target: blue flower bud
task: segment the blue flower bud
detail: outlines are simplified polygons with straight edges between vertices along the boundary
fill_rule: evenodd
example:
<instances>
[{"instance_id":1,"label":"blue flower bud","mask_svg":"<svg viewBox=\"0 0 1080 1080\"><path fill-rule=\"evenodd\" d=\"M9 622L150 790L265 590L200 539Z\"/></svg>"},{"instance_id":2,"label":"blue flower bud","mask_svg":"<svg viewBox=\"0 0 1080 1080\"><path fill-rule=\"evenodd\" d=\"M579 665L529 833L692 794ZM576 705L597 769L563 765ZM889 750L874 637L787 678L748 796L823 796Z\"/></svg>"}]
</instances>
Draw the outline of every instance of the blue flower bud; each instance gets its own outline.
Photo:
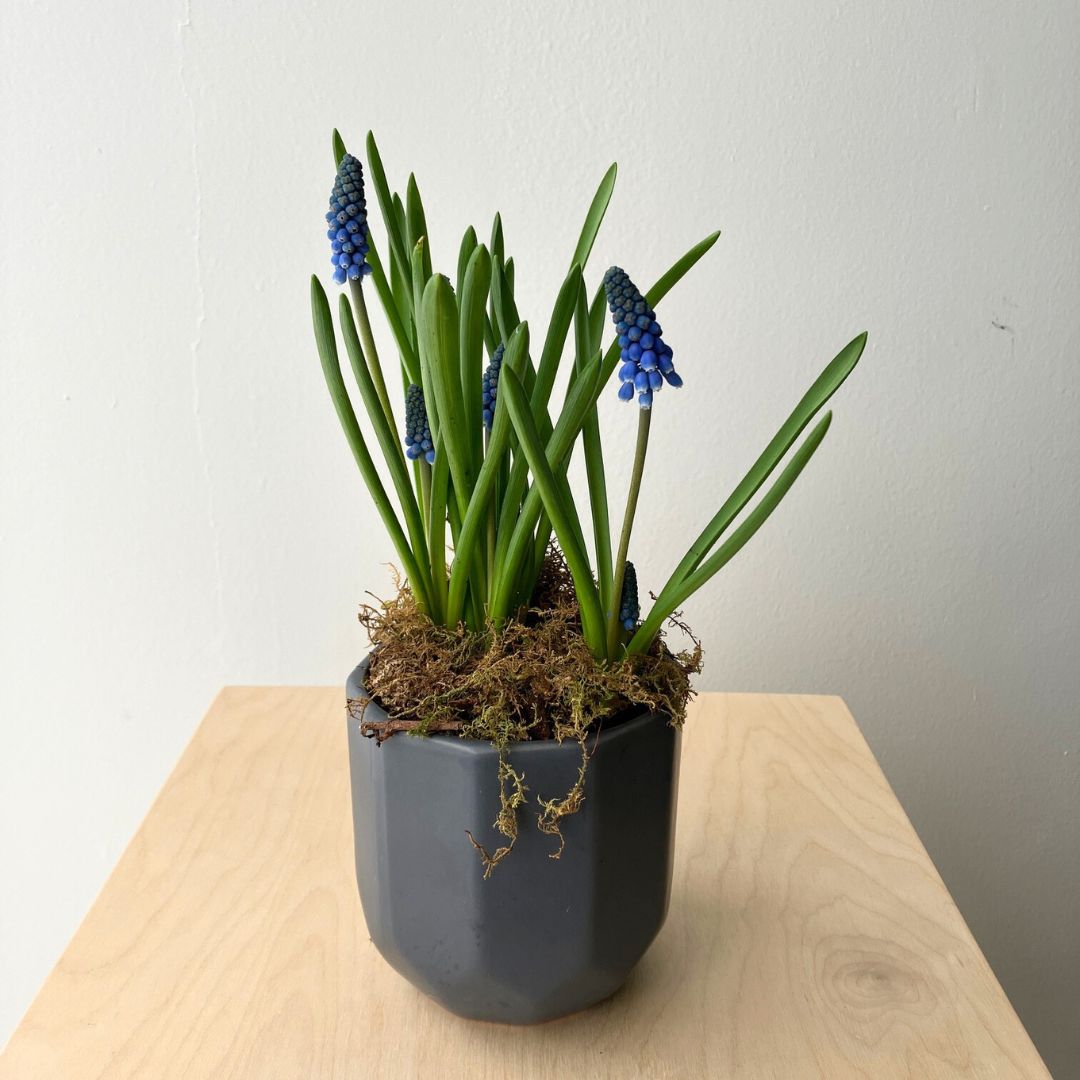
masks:
<instances>
[{"instance_id":1,"label":"blue flower bud","mask_svg":"<svg viewBox=\"0 0 1080 1080\"><path fill-rule=\"evenodd\" d=\"M629 631L634 630L638 622L640 615L637 575L633 562L627 561L625 565L620 604L619 619L624 628Z\"/></svg>"},{"instance_id":2,"label":"blue flower bud","mask_svg":"<svg viewBox=\"0 0 1080 1080\"><path fill-rule=\"evenodd\" d=\"M619 372L619 398L630 402L637 390L639 407L651 409L653 394L661 389L665 380L673 387L682 386L682 379L675 373L671 348L662 339L662 330L646 300L625 272L620 267L611 267L604 276L606 297L618 337L622 363Z\"/></svg>"},{"instance_id":3,"label":"blue flower bud","mask_svg":"<svg viewBox=\"0 0 1080 1080\"><path fill-rule=\"evenodd\" d=\"M410 383L405 396L405 433L404 438L406 456L411 460L415 460L423 456L429 464L434 464L435 454L429 426L423 392L419 386Z\"/></svg>"},{"instance_id":4,"label":"blue flower bud","mask_svg":"<svg viewBox=\"0 0 1080 1080\"><path fill-rule=\"evenodd\" d=\"M359 160L346 153L340 162L325 219L329 225L327 236L331 243L332 263L335 267L334 280L343 285L348 280L360 280L372 270L366 262L368 230L362 166Z\"/></svg>"},{"instance_id":5,"label":"blue flower bud","mask_svg":"<svg viewBox=\"0 0 1080 1080\"><path fill-rule=\"evenodd\" d=\"M483 373L482 382L483 422L486 429L490 430L493 423L497 399L498 382L504 355L504 344L500 343L496 349L489 364Z\"/></svg>"}]
</instances>

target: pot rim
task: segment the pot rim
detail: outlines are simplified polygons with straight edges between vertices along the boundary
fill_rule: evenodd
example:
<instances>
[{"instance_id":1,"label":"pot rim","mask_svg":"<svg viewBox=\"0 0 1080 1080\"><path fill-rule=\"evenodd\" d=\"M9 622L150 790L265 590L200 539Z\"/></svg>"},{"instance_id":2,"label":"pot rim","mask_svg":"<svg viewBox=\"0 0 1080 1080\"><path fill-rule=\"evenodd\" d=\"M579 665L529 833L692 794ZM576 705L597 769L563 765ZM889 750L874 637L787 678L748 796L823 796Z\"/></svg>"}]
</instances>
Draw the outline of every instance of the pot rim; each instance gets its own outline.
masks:
<instances>
[{"instance_id":1,"label":"pot rim","mask_svg":"<svg viewBox=\"0 0 1080 1080\"><path fill-rule=\"evenodd\" d=\"M385 742L400 742L406 747L425 748L442 753L498 756L499 752L488 740L465 737L451 732L435 732L422 737L391 738ZM631 738L645 727L658 721L668 724L671 720L665 715L651 709L608 726L602 722L599 728L588 736L589 752L591 756L600 740L606 745L621 739ZM539 740L512 740L509 744L516 760L523 754L532 756L555 753L580 754L580 743L571 739L560 741L552 738ZM347 700L368 699L367 709L376 711L377 719L385 719L387 715L377 702L369 698L364 683L372 655L368 653L353 670L346 681Z\"/></svg>"}]
</instances>

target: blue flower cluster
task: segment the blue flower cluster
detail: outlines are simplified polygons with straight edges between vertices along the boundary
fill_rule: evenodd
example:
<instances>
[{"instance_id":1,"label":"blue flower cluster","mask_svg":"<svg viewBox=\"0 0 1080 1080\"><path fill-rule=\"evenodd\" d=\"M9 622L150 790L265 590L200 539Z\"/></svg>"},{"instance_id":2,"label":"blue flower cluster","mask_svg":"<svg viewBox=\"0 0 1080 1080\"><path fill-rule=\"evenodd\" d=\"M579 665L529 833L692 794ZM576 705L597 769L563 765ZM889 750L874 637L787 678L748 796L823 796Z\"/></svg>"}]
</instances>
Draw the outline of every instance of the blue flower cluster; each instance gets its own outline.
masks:
<instances>
[{"instance_id":1,"label":"blue flower cluster","mask_svg":"<svg viewBox=\"0 0 1080 1080\"><path fill-rule=\"evenodd\" d=\"M633 562L627 561L625 565L619 615L619 619L625 629L631 631L636 628L640 615L637 575Z\"/></svg>"},{"instance_id":2,"label":"blue flower cluster","mask_svg":"<svg viewBox=\"0 0 1080 1080\"><path fill-rule=\"evenodd\" d=\"M411 460L415 460L423 456L429 464L434 464L435 452L429 426L423 392L420 386L411 383L406 391L405 404L405 438L406 456Z\"/></svg>"},{"instance_id":3,"label":"blue flower cluster","mask_svg":"<svg viewBox=\"0 0 1080 1080\"><path fill-rule=\"evenodd\" d=\"M372 271L366 260L368 249L368 230L362 166L359 160L345 153L339 165L326 216L328 227L327 235L331 243L331 261L335 268L333 278L341 285L348 279L358 280Z\"/></svg>"},{"instance_id":4,"label":"blue flower cluster","mask_svg":"<svg viewBox=\"0 0 1080 1080\"><path fill-rule=\"evenodd\" d=\"M497 397L498 381L504 354L504 345L500 342L482 376L483 423L486 429L490 430L493 423Z\"/></svg>"},{"instance_id":5,"label":"blue flower cluster","mask_svg":"<svg viewBox=\"0 0 1080 1080\"><path fill-rule=\"evenodd\" d=\"M662 339L654 311L623 269L612 266L605 274L604 283L608 305L617 331L622 361L619 373L620 383L619 398L629 402L637 391L639 405L643 409L651 408L654 393L661 389L665 380L674 387L683 386L682 379L675 371L672 360L672 350Z\"/></svg>"}]
</instances>

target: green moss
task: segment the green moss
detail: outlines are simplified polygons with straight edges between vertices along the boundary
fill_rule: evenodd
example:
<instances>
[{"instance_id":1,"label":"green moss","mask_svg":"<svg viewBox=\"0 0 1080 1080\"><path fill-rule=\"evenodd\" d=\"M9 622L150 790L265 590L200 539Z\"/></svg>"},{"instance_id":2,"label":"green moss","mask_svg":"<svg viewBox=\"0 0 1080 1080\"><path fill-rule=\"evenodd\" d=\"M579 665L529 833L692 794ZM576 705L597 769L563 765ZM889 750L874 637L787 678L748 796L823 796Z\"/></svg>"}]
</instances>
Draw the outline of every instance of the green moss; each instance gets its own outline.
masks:
<instances>
[{"instance_id":1,"label":"green moss","mask_svg":"<svg viewBox=\"0 0 1080 1080\"><path fill-rule=\"evenodd\" d=\"M589 735L602 722L629 710L645 708L668 716L674 725L682 724L691 694L690 677L700 671L702 650L694 638L690 651L672 653L659 636L648 653L606 664L596 661L583 638L572 582L559 553L550 550L534 596L534 606L497 629L488 625L481 633L435 626L417 607L408 589L401 589L393 600L361 609L360 619L375 649L366 687L388 716L386 721L369 721L362 716L366 702L354 702L363 733L381 740L405 731L420 736L444 731L490 742L499 752L500 810L494 825L507 842L491 854L470 835L483 861L485 876L512 850L518 834L518 811L528 803L526 777L512 769L507 751L515 741L543 739L572 740L580 744L582 757L577 779L564 797L539 801L536 827L558 839L554 859L564 850L560 821L579 810L585 800Z\"/></svg>"}]
</instances>

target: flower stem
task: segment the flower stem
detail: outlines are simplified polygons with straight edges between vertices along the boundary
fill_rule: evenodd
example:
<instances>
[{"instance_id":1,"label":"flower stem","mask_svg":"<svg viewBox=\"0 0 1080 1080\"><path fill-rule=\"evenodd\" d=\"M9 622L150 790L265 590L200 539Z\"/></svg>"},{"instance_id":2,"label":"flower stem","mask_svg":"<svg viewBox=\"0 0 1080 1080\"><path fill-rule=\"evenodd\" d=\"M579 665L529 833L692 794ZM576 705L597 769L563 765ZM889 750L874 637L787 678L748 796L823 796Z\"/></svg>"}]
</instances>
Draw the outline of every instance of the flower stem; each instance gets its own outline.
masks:
<instances>
[{"instance_id":1,"label":"flower stem","mask_svg":"<svg viewBox=\"0 0 1080 1080\"><path fill-rule=\"evenodd\" d=\"M421 457L417 462L420 479L422 511L423 518L426 528L430 522L431 506L431 498L432 472L431 465Z\"/></svg>"},{"instance_id":2,"label":"flower stem","mask_svg":"<svg viewBox=\"0 0 1080 1080\"><path fill-rule=\"evenodd\" d=\"M613 567L614 573L612 589L609 595L610 610L605 613L608 619L607 636L607 651L609 659L616 659L620 628L619 613L625 569L647 451L652 413L652 409L640 409L635 455L624 515L617 557Z\"/></svg>"},{"instance_id":3,"label":"flower stem","mask_svg":"<svg viewBox=\"0 0 1080 1080\"><path fill-rule=\"evenodd\" d=\"M364 352L367 357L372 378L382 407L392 430L396 430L396 423L384 379L372 330L369 316L360 280L352 279L349 283L350 290L356 315Z\"/></svg>"}]
</instances>

